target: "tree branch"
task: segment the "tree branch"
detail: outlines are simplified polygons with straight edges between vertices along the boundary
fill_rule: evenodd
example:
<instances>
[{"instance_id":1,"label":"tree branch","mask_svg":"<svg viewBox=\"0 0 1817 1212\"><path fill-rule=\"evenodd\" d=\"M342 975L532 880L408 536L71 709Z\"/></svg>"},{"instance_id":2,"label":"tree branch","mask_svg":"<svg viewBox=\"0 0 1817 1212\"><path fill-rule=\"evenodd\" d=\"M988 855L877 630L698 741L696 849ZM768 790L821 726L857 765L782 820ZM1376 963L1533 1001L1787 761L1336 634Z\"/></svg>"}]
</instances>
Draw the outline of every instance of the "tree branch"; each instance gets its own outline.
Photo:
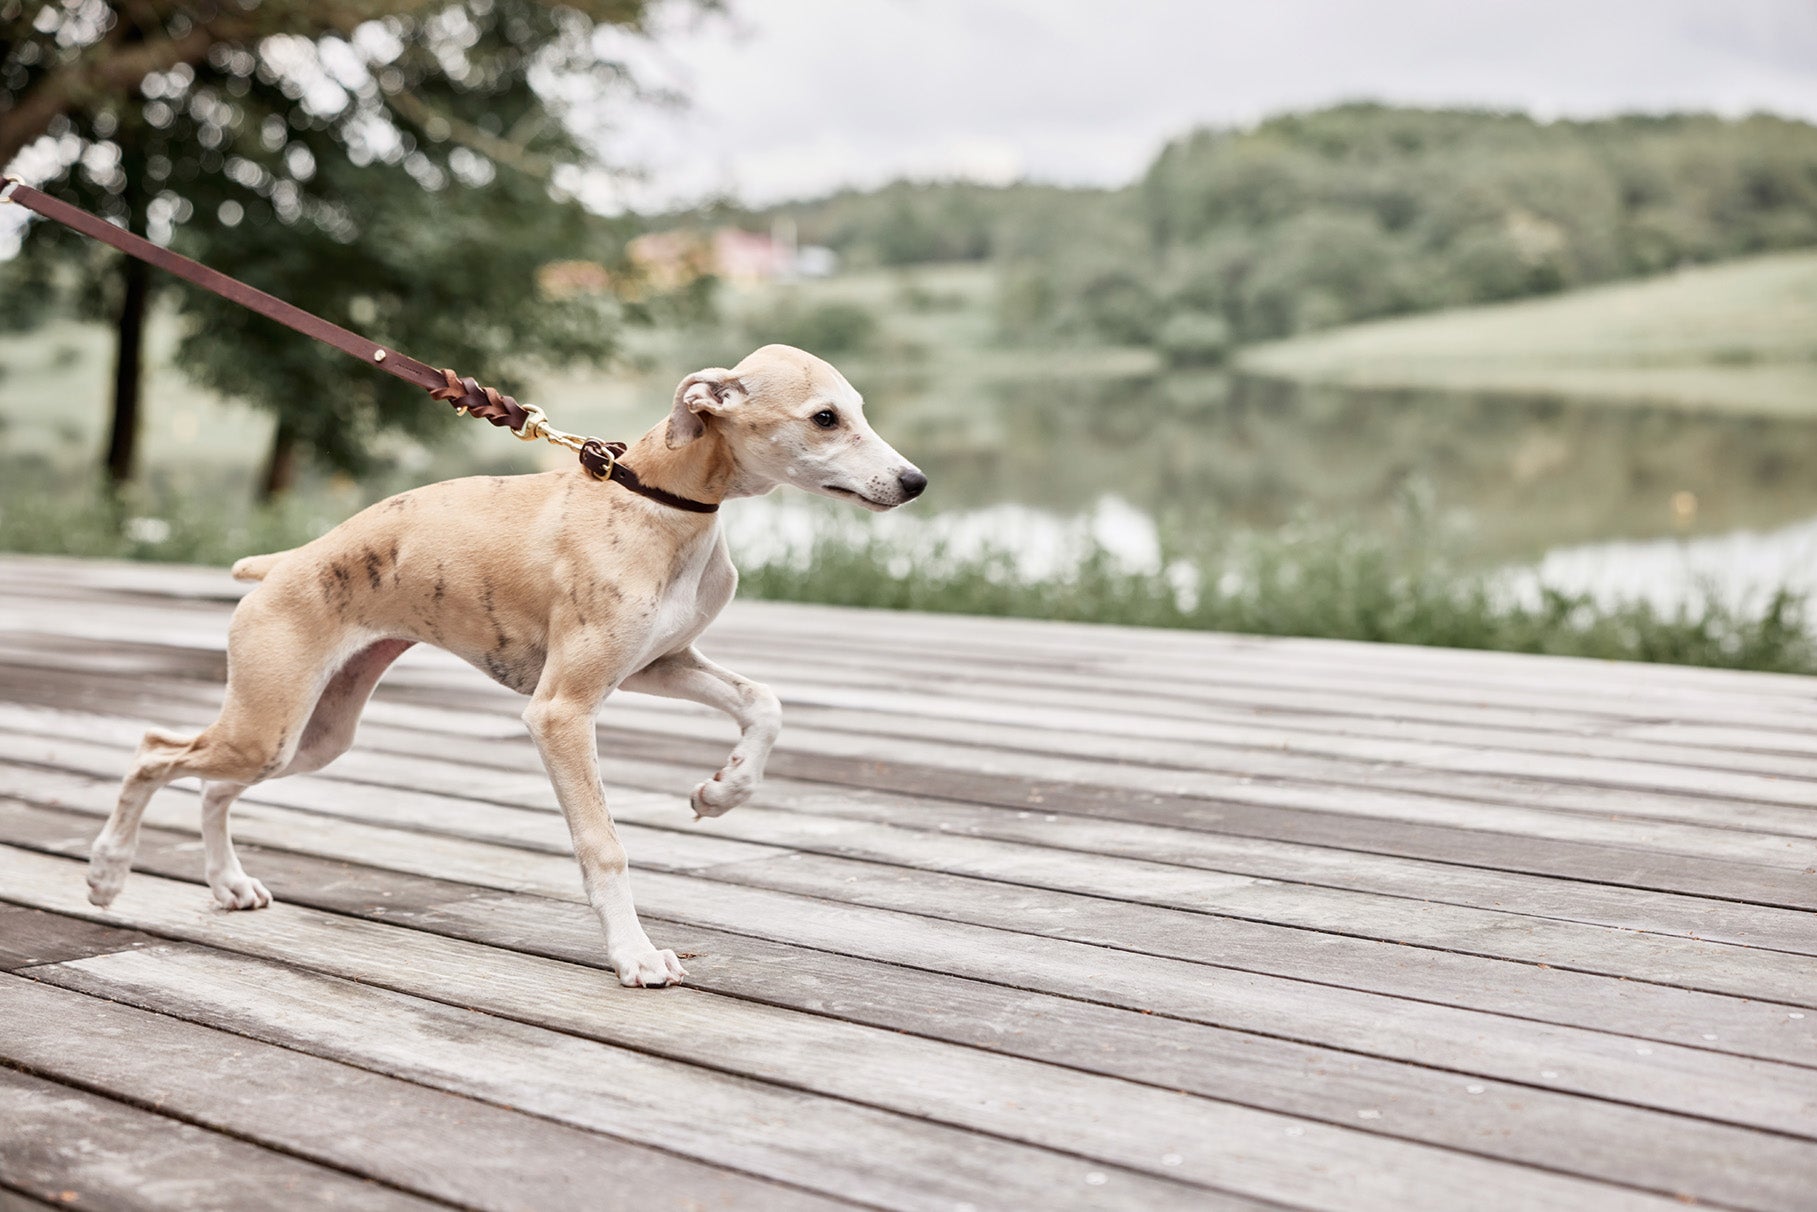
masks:
<instances>
[{"instance_id":1,"label":"tree branch","mask_svg":"<svg viewBox=\"0 0 1817 1212\"><path fill-rule=\"evenodd\" d=\"M135 44L125 49L110 49L105 41L97 45L97 50L50 74L20 98L14 106L0 114L0 166L8 165L21 149L40 136L57 116L66 112L91 93L114 91L129 87L151 73L166 70L181 63L198 63L219 36L200 24L179 37Z\"/></svg>"},{"instance_id":2,"label":"tree branch","mask_svg":"<svg viewBox=\"0 0 1817 1212\"><path fill-rule=\"evenodd\" d=\"M433 138L438 130L462 145L533 178L546 181L556 165L550 159L529 151L522 145L489 133L474 125L441 113L407 90L386 94L386 101Z\"/></svg>"}]
</instances>

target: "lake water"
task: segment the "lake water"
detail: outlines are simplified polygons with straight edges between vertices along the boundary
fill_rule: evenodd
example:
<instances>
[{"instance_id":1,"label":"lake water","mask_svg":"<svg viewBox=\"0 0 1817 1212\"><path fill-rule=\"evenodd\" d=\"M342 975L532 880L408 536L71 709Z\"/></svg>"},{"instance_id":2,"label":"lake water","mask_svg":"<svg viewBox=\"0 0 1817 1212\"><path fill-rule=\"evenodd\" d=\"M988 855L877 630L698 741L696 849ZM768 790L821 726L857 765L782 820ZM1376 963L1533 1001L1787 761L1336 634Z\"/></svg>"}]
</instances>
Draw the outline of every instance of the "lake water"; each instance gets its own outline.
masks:
<instances>
[{"instance_id":1,"label":"lake water","mask_svg":"<svg viewBox=\"0 0 1817 1212\"><path fill-rule=\"evenodd\" d=\"M932 531L959 547L1007 546L1034 573L1060 569L1089 538L1138 567L1157 563L1164 535L1205 527L1271 530L1299 519L1340 520L1362 527L1392 526L1410 490L1429 501L1471 559L1484 567L1536 569L1548 583L1610 597L1646 597L1669 604L1708 581L1736 599L1787 582L1817 592L1817 423L1531 398L1313 389L1237 376L1168 374L1114 379L1024 380L945 387L867 385L868 411L878 428L926 469L934 487L913 511L862 521L865 528ZM727 511L736 547L749 560L804 541L828 515L794 494L778 494L756 510Z\"/></svg>"}]
</instances>

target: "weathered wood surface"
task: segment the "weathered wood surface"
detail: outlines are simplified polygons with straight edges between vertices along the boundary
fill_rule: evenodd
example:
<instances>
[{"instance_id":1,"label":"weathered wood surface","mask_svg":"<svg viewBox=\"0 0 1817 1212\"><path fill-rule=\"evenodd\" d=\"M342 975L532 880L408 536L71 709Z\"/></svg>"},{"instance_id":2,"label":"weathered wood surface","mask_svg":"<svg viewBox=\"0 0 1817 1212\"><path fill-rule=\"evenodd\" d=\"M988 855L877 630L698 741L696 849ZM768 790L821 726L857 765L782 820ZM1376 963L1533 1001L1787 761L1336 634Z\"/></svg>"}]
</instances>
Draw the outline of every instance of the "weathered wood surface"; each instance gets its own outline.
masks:
<instances>
[{"instance_id":1,"label":"weathered wood surface","mask_svg":"<svg viewBox=\"0 0 1817 1212\"><path fill-rule=\"evenodd\" d=\"M322 773L256 787L234 812L243 856L280 902L261 913L217 912L201 886L195 788L175 785L153 803L136 872L110 912L86 904L80 862L141 729L206 724L219 700L225 620L240 587L212 571L0 558L0 1194L25 1206L1179 1208L1812 1208L1817 1190L1817 679L1371 646L740 604L708 635L711 654L777 687L788 715L769 783L754 803L712 823L692 823L685 792L722 759L731 725L686 705L625 695L601 716L604 773L652 936L695 955L687 988L628 992L612 982L516 698L439 653L409 653L379 690L355 750Z\"/></svg>"}]
</instances>

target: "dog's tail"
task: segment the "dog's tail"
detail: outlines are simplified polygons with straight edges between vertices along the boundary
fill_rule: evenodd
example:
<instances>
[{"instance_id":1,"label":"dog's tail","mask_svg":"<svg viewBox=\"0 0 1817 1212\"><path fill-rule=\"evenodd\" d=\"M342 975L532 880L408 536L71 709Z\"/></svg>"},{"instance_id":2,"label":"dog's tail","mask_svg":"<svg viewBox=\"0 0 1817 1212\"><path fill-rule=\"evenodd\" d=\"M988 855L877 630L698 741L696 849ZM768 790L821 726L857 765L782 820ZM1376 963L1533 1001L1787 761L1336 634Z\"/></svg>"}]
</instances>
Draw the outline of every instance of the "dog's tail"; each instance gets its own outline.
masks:
<instances>
[{"instance_id":1,"label":"dog's tail","mask_svg":"<svg viewBox=\"0 0 1817 1212\"><path fill-rule=\"evenodd\" d=\"M264 580L279 563L296 549L288 549L275 553L246 557L233 564L229 573L235 580L255 582Z\"/></svg>"}]
</instances>

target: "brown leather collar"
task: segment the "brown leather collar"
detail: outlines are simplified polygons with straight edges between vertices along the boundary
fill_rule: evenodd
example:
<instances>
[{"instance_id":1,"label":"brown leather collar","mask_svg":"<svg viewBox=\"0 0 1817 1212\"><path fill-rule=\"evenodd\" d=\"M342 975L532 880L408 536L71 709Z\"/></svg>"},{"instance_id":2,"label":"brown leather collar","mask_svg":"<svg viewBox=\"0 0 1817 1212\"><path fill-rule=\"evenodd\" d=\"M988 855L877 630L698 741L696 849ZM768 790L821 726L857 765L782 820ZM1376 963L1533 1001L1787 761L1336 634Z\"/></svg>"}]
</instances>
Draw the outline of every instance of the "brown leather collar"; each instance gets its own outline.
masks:
<instances>
[{"instance_id":1,"label":"brown leather collar","mask_svg":"<svg viewBox=\"0 0 1817 1212\"><path fill-rule=\"evenodd\" d=\"M428 391L435 399L448 401L458 410L521 433L534 414L509 396L448 370L440 370L368 339L233 278L173 252L11 178L6 178L0 201L13 202L181 278ZM616 461L625 450L624 444L588 439L576 451L583 467L596 479L609 480L665 506L696 513L716 513L718 504L691 500L642 482L633 470Z\"/></svg>"}]
</instances>

